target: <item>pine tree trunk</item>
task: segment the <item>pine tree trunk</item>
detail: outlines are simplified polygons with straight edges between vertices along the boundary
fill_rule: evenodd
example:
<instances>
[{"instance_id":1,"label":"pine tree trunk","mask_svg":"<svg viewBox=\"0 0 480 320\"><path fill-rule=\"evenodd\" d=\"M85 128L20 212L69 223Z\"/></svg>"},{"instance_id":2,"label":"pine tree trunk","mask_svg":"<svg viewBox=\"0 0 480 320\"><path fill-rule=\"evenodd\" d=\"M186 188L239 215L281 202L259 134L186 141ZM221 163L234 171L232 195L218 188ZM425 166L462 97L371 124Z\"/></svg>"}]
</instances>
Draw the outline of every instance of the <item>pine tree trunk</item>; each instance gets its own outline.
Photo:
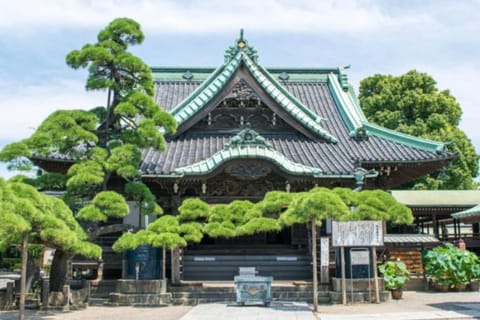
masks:
<instances>
[{"instance_id":1,"label":"pine tree trunk","mask_svg":"<svg viewBox=\"0 0 480 320\"><path fill-rule=\"evenodd\" d=\"M166 249L164 246L162 249L162 279L165 280L166 278Z\"/></svg>"},{"instance_id":2,"label":"pine tree trunk","mask_svg":"<svg viewBox=\"0 0 480 320\"><path fill-rule=\"evenodd\" d=\"M25 307L26 285L26 274L28 254L28 233L27 233L23 235L22 248L22 266L21 271L20 288L19 311L19 320L24 320L25 318Z\"/></svg>"},{"instance_id":3,"label":"pine tree trunk","mask_svg":"<svg viewBox=\"0 0 480 320\"><path fill-rule=\"evenodd\" d=\"M313 300L314 312L318 312L318 289L317 268L317 251L316 220L313 216L311 226L312 224L312 249L313 271Z\"/></svg>"},{"instance_id":4,"label":"pine tree trunk","mask_svg":"<svg viewBox=\"0 0 480 320\"><path fill-rule=\"evenodd\" d=\"M67 277L67 264L68 260L72 258L73 254L56 248L52 264L50 274L50 292L63 292L63 287L66 283Z\"/></svg>"}]
</instances>

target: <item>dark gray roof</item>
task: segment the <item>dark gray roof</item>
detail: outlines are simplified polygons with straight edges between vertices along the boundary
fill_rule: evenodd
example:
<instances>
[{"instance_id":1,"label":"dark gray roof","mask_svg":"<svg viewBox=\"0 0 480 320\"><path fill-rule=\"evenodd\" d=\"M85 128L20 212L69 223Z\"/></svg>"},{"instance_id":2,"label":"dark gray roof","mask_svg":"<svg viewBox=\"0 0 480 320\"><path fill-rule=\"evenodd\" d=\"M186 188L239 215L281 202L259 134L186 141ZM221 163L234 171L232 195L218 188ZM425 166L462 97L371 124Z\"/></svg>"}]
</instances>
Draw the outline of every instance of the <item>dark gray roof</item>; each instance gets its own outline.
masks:
<instances>
[{"instance_id":1,"label":"dark gray roof","mask_svg":"<svg viewBox=\"0 0 480 320\"><path fill-rule=\"evenodd\" d=\"M323 81L298 82L282 82L283 86L299 100L317 114L327 120L321 125L329 132L338 138L338 143L334 144L319 140L312 140L301 135L263 135L276 151L295 162L319 168L326 174L332 175L341 174L352 174L356 161L377 163L382 162L413 162L432 161L444 159L450 155L422 150L380 137L370 136L366 141L357 141L351 138L330 91L327 82ZM168 141L167 152L159 152L151 150L144 151L144 158L141 170L147 174L169 174L176 168L192 164L208 158L221 149L231 136L223 134L219 135L191 134L187 133ZM155 99L166 111L170 111L196 89L202 83L198 81L180 81L156 81L155 87L156 91Z\"/></svg>"}]
</instances>

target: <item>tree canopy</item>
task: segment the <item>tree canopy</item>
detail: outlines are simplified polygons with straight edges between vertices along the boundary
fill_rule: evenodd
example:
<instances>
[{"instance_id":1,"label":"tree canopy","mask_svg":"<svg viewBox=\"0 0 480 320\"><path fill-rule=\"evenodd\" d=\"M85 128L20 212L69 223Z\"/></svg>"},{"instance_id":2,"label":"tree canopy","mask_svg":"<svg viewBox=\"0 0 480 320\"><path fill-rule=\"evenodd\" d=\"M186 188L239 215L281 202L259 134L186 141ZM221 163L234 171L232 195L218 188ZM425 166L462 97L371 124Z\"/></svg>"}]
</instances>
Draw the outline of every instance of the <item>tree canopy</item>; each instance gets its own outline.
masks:
<instances>
[{"instance_id":1,"label":"tree canopy","mask_svg":"<svg viewBox=\"0 0 480 320\"><path fill-rule=\"evenodd\" d=\"M38 192L34 187L20 182L10 181L6 181L0 178L0 219L2 222L0 225L0 248L6 248L8 245L20 243L23 235L28 233L29 237L29 242L40 244L50 247L78 253L88 257L99 257L101 253L100 247L88 241L88 236L77 221L69 207L60 199Z\"/></svg>"},{"instance_id":2,"label":"tree canopy","mask_svg":"<svg viewBox=\"0 0 480 320\"><path fill-rule=\"evenodd\" d=\"M6 181L0 178L0 222L0 251L10 245L17 245L21 243L22 259L22 264L19 311L19 319L24 320L24 315L26 288L27 249L30 242L69 252L78 253L88 257L98 258L101 254L100 247L88 241L88 236L83 230L75 219L71 210L62 200L40 193L32 186L16 181Z\"/></svg>"},{"instance_id":3,"label":"tree canopy","mask_svg":"<svg viewBox=\"0 0 480 320\"><path fill-rule=\"evenodd\" d=\"M359 98L362 109L369 120L384 127L408 134L441 142L452 142L448 147L449 151L456 153L458 157L447 167L443 170L421 178L405 187L419 189L472 189L474 185L473 180L478 174L478 156L471 141L462 130L458 128L462 113L460 105L448 90L439 91L435 81L430 75L413 70L401 76L397 76L376 74L361 81L360 86Z\"/></svg>"},{"instance_id":4,"label":"tree canopy","mask_svg":"<svg viewBox=\"0 0 480 320\"><path fill-rule=\"evenodd\" d=\"M71 51L66 58L66 63L74 69L85 68L89 71L85 89L106 91L106 105L87 110L57 110L45 119L31 136L21 141L7 145L0 153L0 161L10 161L11 166L24 169L32 166L30 159L38 157L67 159L75 163L68 168L66 186L69 195L63 199L70 199L74 204L88 203L78 212L78 217L88 221L97 222L106 221L110 218L121 218L129 212L124 196L119 192L111 190L109 183L111 177L116 176L124 179L126 186L125 194L138 204L145 214L161 212L155 198L146 185L140 182L139 170L142 149L149 148L165 150L164 134L176 132L176 123L174 118L158 106L153 99L153 83L151 70L141 59L129 52L130 46L143 43L144 36L139 23L127 18L119 18L114 20L98 33L97 42L92 44L86 44L80 49ZM62 273L57 267L57 254L61 251L56 251L51 271L56 275ZM62 282L52 278L51 285L52 290L61 290ZM102 233L95 229L91 234L99 237ZM66 263L66 255L61 263Z\"/></svg>"}]
</instances>

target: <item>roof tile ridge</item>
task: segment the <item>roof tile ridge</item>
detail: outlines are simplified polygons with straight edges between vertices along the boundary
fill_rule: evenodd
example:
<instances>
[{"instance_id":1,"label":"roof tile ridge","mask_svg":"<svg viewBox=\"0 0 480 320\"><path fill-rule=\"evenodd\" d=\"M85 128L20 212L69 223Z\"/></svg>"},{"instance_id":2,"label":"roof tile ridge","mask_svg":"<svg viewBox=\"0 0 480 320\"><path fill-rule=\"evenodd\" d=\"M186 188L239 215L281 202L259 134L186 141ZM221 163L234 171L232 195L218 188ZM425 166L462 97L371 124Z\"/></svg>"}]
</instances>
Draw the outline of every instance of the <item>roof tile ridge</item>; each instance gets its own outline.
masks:
<instances>
[{"instance_id":1,"label":"roof tile ridge","mask_svg":"<svg viewBox=\"0 0 480 320\"><path fill-rule=\"evenodd\" d=\"M255 66L261 74L267 81L272 84L275 89L279 90L280 93L285 96L287 100L297 107L302 114L306 116L304 121L300 115L290 113L298 120L315 131L317 134L333 143L337 143L338 142L337 138L330 133L319 124L319 123L323 118L315 113L304 105L295 97L290 93L276 80L270 75L266 69L252 61L248 55L242 55L242 59L247 67L252 73L261 86L270 94L270 93L266 88L265 81L260 81L255 74L255 70L252 70ZM281 98L272 95L272 98L285 108L286 108L285 104Z\"/></svg>"}]
</instances>

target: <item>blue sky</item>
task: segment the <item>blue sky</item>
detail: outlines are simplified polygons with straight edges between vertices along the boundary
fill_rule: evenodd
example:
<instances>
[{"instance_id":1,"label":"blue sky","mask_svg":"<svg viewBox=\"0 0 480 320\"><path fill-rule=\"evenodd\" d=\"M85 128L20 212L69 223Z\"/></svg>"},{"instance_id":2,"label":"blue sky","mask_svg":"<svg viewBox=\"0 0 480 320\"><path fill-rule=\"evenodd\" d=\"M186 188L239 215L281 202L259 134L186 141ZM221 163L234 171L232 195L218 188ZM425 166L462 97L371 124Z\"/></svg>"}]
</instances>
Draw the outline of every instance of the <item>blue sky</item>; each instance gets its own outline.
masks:
<instances>
[{"instance_id":1,"label":"blue sky","mask_svg":"<svg viewBox=\"0 0 480 320\"><path fill-rule=\"evenodd\" d=\"M27 137L49 113L56 109L89 108L106 103L105 94L101 92L85 92L84 87L86 72L71 69L64 63L67 52L96 41L97 32L116 17L131 17L141 24L146 37L145 43L131 50L151 66L216 66L222 63L224 51L238 37L240 28L244 29L246 38L259 52L259 61L263 66L308 67L333 67L351 65L348 78L357 91L360 80L376 73L399 75L413 69L428 73L436 79L440 90L449 89L461 105L463 112L461 127L472 140L478 153L480 149L480 116L477 79L480 74L480 18L480 1L414 0L393 1L291 0L238 0L234 2L219 0L200 1L172 0L157 1L139 0L29 0L3 1L0 7L0 146ZM0 176L9 175L2 166Z\"/></svg>"}]
</instances>

